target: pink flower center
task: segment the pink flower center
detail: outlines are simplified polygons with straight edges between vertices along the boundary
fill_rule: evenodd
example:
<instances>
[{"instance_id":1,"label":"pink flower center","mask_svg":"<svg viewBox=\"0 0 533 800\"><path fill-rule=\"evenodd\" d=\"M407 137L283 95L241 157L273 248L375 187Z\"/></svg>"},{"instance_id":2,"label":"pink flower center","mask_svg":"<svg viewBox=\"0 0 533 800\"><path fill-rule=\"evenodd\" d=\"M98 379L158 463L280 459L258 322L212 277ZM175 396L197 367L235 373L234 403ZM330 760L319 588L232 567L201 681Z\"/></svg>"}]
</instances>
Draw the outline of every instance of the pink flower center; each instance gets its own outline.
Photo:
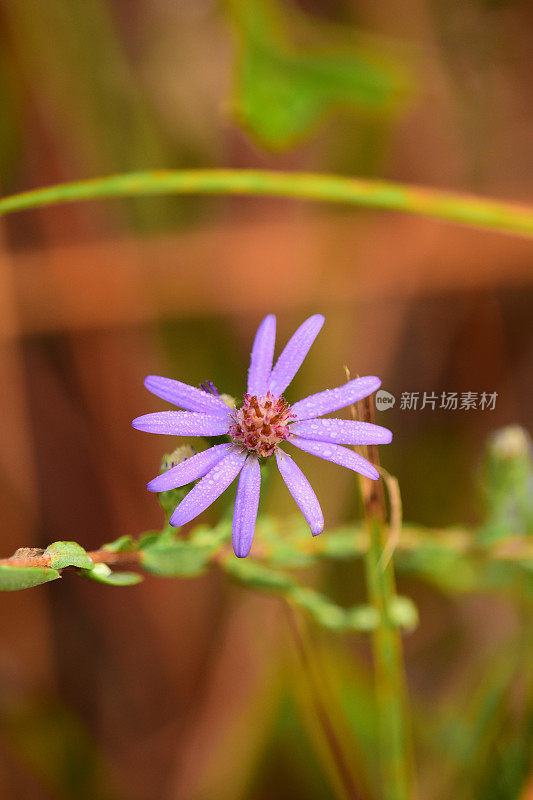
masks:
<instances>
[{"instance_id":1,"label":"pink flower center","mask_svg":"<svg viewBox=\"0 0 533 800\"><path fill-rule=\"evenodd\" d=\"M295 417L285 400L280 397L275 397L269 392L264 396L245 394L243 407L232 412L233 421L229 429L229 435L236 443L241 445L263 457L271 456L279 443L289 438L290 434L289 424Z\"/></svg>"}]
</instances>

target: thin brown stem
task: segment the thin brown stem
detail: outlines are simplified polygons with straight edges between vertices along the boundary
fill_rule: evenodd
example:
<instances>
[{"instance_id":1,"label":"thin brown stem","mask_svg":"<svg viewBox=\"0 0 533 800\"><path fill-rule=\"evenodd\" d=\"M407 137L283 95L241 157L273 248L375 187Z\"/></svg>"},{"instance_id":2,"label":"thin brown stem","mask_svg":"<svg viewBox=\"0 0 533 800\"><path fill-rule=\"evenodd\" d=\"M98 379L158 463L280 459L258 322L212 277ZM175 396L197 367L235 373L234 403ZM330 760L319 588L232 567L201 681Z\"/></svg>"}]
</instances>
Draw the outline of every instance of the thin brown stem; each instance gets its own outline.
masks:
<instances>
[{"instance_id":1,"label":"thin brown stem","mask_svg":"<svg viewBox=\"0 0 533 800\"><path fill-rule=\"evenodd\" d=\"M37 548L19 548L11 558L0 559L0 566L25 567L52 567L53 557L42 550ZM103 548L95 551L88 552L88 555L94 563L103 563L111 565L136 565L140 566L141 560L141 555L140 551L127 551L113 552Z\"/></svg>"}]
</instances>

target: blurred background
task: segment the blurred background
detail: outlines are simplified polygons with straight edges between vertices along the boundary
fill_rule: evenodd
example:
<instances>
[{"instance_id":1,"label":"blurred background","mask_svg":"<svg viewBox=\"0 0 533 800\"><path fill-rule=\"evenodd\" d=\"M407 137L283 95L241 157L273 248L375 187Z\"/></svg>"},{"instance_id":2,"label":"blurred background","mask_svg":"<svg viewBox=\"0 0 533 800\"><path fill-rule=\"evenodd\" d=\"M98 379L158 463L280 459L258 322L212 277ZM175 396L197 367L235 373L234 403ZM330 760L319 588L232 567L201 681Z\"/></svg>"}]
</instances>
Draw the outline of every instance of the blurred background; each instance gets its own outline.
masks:
<instances>
[{"instance_id":1,"label":"blurred background","mask_svg":"<svg viewBox=\"0 0 533 800\"><path fill-rule=\"evenodd\" d=\"M531 242L415 217L269 198L154 197L59 206L4 217L0 230L0 367L2 556L21 546L42 547L55 540L76 540L90 550L117 537L159 527L162 513L146 486L172 442L132 430L131 418L163 407L141 385L146 373L166 375L196 385L207 379L232 396L242 394L254 330L265 313L278 316L278 349L309 313L324 312L327 323L289 391L289 401L343 382L345 363L354 375L378 374L397 402L376 419L394 431L393 445L381 449L382 462L400 481L406 520L423 526L478 525L484 514L479 478L485 439L494 429L513 423L532 428L533 367ZM21 0L0 5L0 189L3 194L68 180L149 168L254 167L387 178L523 201L530 201L533 175L532 5L524 0L247 0L86 0ZM62 581L0 598L0 797L213 800L337 797L302 682L298 657L280 601L232 585L217 571L192 580L148 578L138 587L115 589L81 580L67 571ZM521 672L531 654L523 632L528 610L501 594L481 590L462 595L405 575L399 588L419 604L420 627L405 640L421 798L532 798L533 681ZM310 627L315 656L360 771L361 796L371 798L374 725L368 645L364 637L326 634ZM333 529L357 513L353 476L333 465L297 453ZM497 392L494 410L402 409L402 392ZM352 562L310 576L347 604L364 597L362 569ZM273 514L293 513L292 500L277 478L265 503Z\"/></svg>"}]
</instances>

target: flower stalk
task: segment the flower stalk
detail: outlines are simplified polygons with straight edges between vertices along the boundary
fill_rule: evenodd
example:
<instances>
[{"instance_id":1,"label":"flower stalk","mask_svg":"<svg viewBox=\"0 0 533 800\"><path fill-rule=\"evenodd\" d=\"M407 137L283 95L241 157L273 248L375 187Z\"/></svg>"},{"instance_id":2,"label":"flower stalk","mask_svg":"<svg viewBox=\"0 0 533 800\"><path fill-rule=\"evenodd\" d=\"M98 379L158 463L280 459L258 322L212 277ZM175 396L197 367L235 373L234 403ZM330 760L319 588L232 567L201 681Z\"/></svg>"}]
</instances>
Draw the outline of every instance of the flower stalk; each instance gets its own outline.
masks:
<instances>
[{"instance_id":1,"label":"flower stalk","mask_svg":"<svg viewBox=\"0 0 533 800\"><path fill-rule=\"evenodd\" d=\"M393 559L387 552L387 540L385 502L382 482L373 482L361 475L360 479L366 525L368 533L368 546L365 556L365 569L369 602L379 613L379 624L371 635L375 670L376 696L378 715L379 756L381 772L382 793L384 800L411 800L415 795L414 772L407 712L407 696L401 637L391 611L396 595ZM368 397L357 404L360 419L367 422L374 422L373 401ZM366 445L364 455L378 465L379 457L376 445Z\"/></svg>"}]
</instances>

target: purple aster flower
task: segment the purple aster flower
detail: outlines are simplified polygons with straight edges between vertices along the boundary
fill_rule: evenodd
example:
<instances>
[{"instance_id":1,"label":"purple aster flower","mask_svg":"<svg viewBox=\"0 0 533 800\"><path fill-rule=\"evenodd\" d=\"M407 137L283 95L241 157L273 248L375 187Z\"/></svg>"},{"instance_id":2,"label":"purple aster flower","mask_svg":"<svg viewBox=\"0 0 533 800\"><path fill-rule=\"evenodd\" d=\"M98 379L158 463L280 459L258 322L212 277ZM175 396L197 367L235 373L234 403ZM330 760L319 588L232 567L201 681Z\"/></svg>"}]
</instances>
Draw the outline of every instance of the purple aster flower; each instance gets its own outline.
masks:
<instances>
[{"instance_id":1,"label":"purple aster flower","mask_svg":"<svg viewBox=\"0 0 533 800\"><path fill-rule=\"evenodd\" d=\"M273 366L276 323L274 315L268 315L259 326L251 354L247 391L239 408L230 408L210 381L202 390L168 378L153 376L146 377L145 385L152 393L184 410L153 413L136 418L132 424L137 429L154 433L183 436L229 436L229 442L216 445L177 464L148 483L148 490L162 492L198 481L178 505L170 518L171 525L179 527L194 519L213 503L238 476L238 484L232 527L234 552L239 557L247 556L252 545L260 494L260 460L275 456L280 473L315 536L324 530L324 519L318 500L310 484L293 459L280 446L286 443L374 479L379 477L377 470L366 459L342 445L386 444L392 440L392 433L386 428L370 423L324 417L328 413L338 411L373 393L382 384L378 378L371 376L354 379L337 388L325 390L289 405L282 395L295 376L324 322L324 317L317 314L306 320L293 335Z\"/></svg>"}]
</instances>

